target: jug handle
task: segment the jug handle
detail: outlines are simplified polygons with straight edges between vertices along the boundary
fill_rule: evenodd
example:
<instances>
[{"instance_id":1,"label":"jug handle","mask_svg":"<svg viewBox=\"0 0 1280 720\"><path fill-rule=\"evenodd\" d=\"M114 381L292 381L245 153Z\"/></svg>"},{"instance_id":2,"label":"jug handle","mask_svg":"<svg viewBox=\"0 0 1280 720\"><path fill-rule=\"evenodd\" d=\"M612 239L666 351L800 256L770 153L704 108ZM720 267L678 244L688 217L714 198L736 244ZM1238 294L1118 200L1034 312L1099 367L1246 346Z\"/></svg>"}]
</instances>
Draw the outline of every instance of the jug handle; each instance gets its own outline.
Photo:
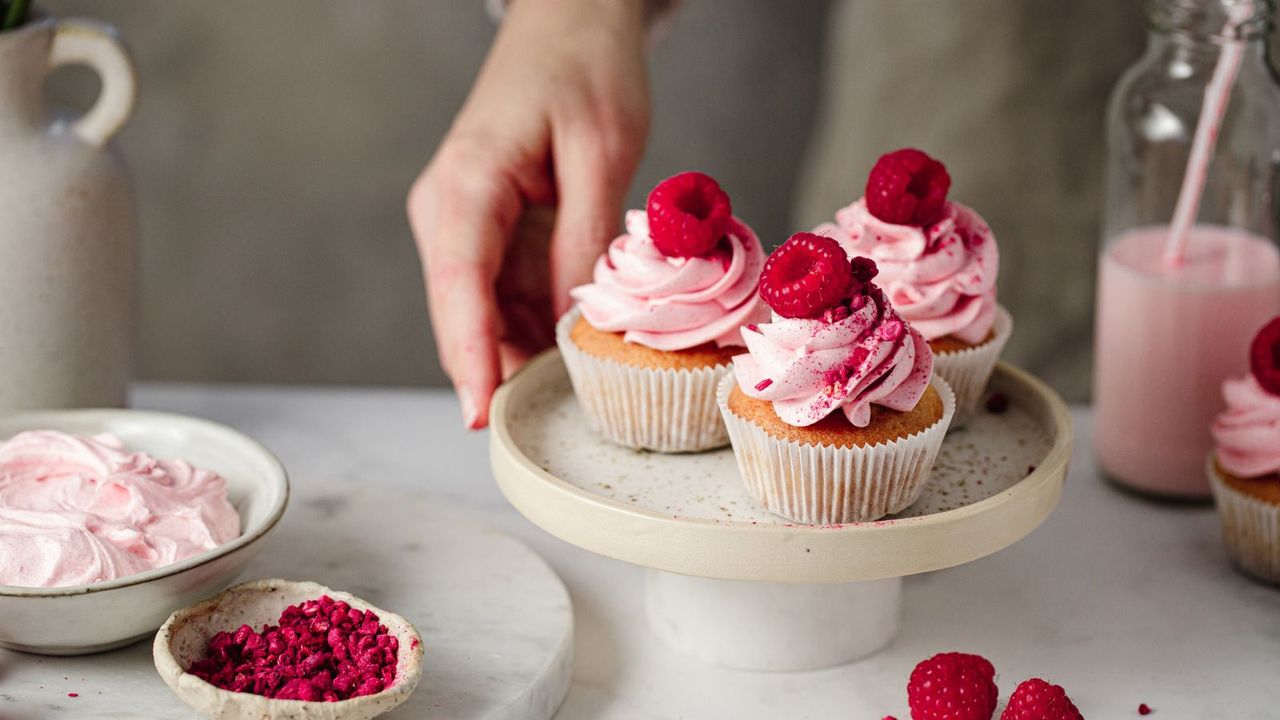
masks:
<instances>
[{"instance_id":1,"label":"jug handle","mask_svg":"<svg viewBox=\"0 0 1280 720\"><path fill-rule=\"evenodd\" d=\"M97 148L103 147L121 128L130 116L136 100L136 72L132 60L116 32L110 25L87 19L74 18L60 21L56 27L47 63L50 70L66 65L85 65L94 70L101 78L101 90L93 106L71 125L71 131L83 141Z\"/></svg>"}]
</instances>

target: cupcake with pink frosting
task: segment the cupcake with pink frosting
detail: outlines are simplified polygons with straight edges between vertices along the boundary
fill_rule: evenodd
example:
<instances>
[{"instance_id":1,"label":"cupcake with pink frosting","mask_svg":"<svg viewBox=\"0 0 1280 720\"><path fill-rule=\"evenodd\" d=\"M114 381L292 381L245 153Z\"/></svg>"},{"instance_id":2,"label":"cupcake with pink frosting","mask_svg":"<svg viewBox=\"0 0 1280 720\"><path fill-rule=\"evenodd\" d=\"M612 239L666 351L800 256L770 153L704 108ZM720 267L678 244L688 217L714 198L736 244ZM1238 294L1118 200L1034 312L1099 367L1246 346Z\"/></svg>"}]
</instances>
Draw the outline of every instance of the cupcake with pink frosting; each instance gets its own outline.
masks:
<instances>
[{"instance_id":1,"label":"cupcake with pink frosting","mask_svg":"<svg viewBox=\"0 0 1280 720\"><path fill-rule=\"evenodd\" d=\"M898 312L927 339L935 354L935 371L951 385L957 397L957 419L967 417L978 404L999 357L1012 332L1012 316L996 302L996 281L1000 258L995 237L987 224L973 209L947 199L951 181L944 165L916 149L903 149L881 156L870 173L864 197L836 212L836 222L821 225L813 232L835 238L851 257L864 256L875 260L880 270L879 283Z\"/></svg>"},{"instance_id":2,"label":"cupcake with pink frosting","mask_svg":"<svg viewBox=\"0 0 1280 720\"><path fill-rule=\"evenodd\" d=\"M835 239L809 233L797 233L770 255L760 278L760 294L773 312L771 322L748 325L741 331L749 352L734 357L734 375L722 380L717 397L748 492L773 513L803 523L820 524L870 521L902 510L919 498L955 410L955 397L946 382L933 376L934 356L925 338L898 312L872 280L877 276L877 263L861 256L850 260Z\"/></svg>"},{"instance_id":3,"label":"cupcake with pink frosting","mask_svg":"<svg viewBox=\"0 0 1280 720\"><path fill-rule=\"evenodd\" d=\"M578 305L557 324L557 341L580 403L607 440L626 446L663 452L694 452L725 446L728 437L716 405L716 386L729 372L733 355L742 349L741 326L766 320L769 312L758 297L758 279L766 257L757 235L732 213L729 197L711 177L690 171L666 179L651 191L646 209L626 212L625 233L615 239L594 267L593 282L571 291Z\"/></svg>"},{"instance_id":4,"label":"cupcake with pink frosting","mask_svg":"<svg viewBox=\"0 0 1280 720\"><path fill-rule=\"evenodd\" d=\"M1250 347L1250 375L1226 380L1222 386L1226 407L1210 427L1215 447L1209 458L1208 473L1224 532L1224 537L1229 554L1243 570L1266 581L1280 584L1280 317L1275 317L1260 331Z\"/></svg>"}]
</instances>

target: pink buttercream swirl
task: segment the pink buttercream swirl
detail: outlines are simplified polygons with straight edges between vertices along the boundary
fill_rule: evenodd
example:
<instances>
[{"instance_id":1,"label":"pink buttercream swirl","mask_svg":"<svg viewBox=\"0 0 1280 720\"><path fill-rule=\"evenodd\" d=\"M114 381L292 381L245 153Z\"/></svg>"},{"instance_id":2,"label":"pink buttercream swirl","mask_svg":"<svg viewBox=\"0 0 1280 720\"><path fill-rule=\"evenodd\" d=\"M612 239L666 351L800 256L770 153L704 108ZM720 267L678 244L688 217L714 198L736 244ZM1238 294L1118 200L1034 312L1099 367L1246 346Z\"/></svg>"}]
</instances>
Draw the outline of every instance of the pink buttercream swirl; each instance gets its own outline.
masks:
<instances>
[{"instance_id":1,"label":"pink buttercream swirl","mask_svg":"<svg viewBox=\"0 0 1280 720\"><path fill-rule=\"evenodd\" d=\"M627 211L625 221L627 232L615 239L594 267L593 283L574 288L570 293L579 303L585 318L596 330L624 333L624 340L664 351L682 350L714 341L719 346L742 345L738 330L743 324L767 320L768 311L758 296L758 279L766 257L756 233L736 218L732 218L726 238L709 256L686 258L667 257L658 251L649 235L646 212L638 210Z\"/></svg>"},{"instance_id":2,"label":"pink buttercream swirl","mask_svg":"<svg viewBox=\"0 0 1280 720\"><path fill-rule=\"evenodd\" d=\"M930 226L923 227L886 223L868 212L863 198L836 212L836 223L819 225L813 232L835 238L851 257L866 256L875 260L880 270L877 280L901 315L927 339L932 340L950 335L970 344L983 343L993 326L996 315L996 280L999 262L998 248L993 233L983 219L969 207L948 201L942 218Z\"/></svg>"},{"instance_id":3,"label":"pink buttercream swirl","mask_svg":"<svg viewBox=\"0 0 1280 720\"><path fill-rule=\"evenodd\" d=\"M1280 397L1267 392L1251 374L1243 378L1225 380L1222 391L1228 407L1213 422L1211 432L1216 445L1217 458L1223 469L1237 476L1251 478L1280 472Z\"/></svg>"},{"instance_id":4,"label":"pink buttercream swirl","mask_svg":"<svg viewBox=\"0 0 1280 720\"><path fill-rule=\"evenodd\" d=\"M106 434L86 438L53 431L31 431L16 436L0 445L0 584L30 587L58 587L92 583L130 575L178 562L232 540L240 534L239 516L228 500L224 478L180 460L163 460L125 450L119 438Z\"/></svg>"},{"instance_id":5,"label":"pink buttercream swirl","mask_svg":"<svg viewBox=\"0 0 1280 720\"><path fill-rule=\"evenodd\" d=\"M748 396L772 402L775 412L784 422L801 427L812 425L839 408L854 426L864 427L870 422L870 407L873 403L899 412L913 409L926 390L932 375L934 355L923 336L905 322L874 287L868 295L855 295L848 306L835 307L819 319L773 318L772 322L741 329L749 353L734 357L734 368L740 390Z\"/></svg>"}]
</instances>

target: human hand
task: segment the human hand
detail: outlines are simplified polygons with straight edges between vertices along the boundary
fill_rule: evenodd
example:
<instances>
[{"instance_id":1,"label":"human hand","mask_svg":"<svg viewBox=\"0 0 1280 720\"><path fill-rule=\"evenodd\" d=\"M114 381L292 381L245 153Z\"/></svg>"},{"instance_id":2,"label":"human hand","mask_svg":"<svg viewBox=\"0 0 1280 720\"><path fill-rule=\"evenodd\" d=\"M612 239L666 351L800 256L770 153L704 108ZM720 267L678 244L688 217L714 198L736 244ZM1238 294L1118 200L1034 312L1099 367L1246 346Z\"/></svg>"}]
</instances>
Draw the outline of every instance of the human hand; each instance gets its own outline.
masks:
<instances>
[{"instance_id":1,"label":"human hand","mask_svg":"<svg viewBox=\"0 0 1280 720\"><path fill-rule=\"evenodd\" d=\"M648 86L644 52L645 25L642 0L514 0L471 92L440 147L409 193L407 210L423 266L429 308L440 359L457 392L467 428L487 426L489 402L497 386L533 355L554 343L553 320L570 307L569 289L590 279L592 264L616 231L624 195L643 150L648 128Z\"/></svg>"}]
</instances>

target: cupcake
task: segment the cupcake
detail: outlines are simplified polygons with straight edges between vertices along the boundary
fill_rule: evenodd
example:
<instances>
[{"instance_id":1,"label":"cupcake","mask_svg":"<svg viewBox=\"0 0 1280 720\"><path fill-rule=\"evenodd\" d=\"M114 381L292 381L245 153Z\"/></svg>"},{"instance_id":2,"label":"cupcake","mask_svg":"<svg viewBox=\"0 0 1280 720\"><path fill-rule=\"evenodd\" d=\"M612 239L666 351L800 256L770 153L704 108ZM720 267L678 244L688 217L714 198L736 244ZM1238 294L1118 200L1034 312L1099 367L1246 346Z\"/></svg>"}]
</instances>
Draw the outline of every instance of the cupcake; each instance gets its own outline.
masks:
<instances>
[{"instance_id":1,"label":"cupcake","mask_svg":"<svg viewBox=\"0 0 1280 720\"><path fill-rule=\"evenodd\" d=\"M760 280L760 293L773 312L772 322L746 326L741 332L749 352L734 357L734 374L721 381L718 399L743 479L750 494L773 513L803 523L820 524L868 521L902 510L919 498L954 412L955 398L945 381L933 378L933 353L924 337L901 317L873 281L877 265L868 258L849 258L833 238L798 232L769 257Z\"/></svg>"},{"instance_id":2,"label":"cupcake","mask_svg":"<svg viewBox=\"0 0 1280 720\"><path fill-rule=\"evenodd\" d=\"M1226 407L1211 426L1215 447L1209 458L1208 473L1222 525L1228 553L1243 570L1267 582L1280 583L1280 317L1276 317L1266 325L1252 343L1250 355L1251 373L1244 377L1227 379L1222 386Z\"/></svg>"},{"instance_id":3,"label":"cupcake","mask_svg":"<svg viewBox=\"0 0 1280 720\"><path fill-rule=\"evenodd\" d=\"M869 176L864 197L836 212L836 222L820 225L814 232L835 238L851 257L864 256L875 260L880 270L879 283L899 314L927 339L935 355L935 372L951 384L956 396L958 422L969 415L977 406L1001 352L1012 332L1012 316L996 302L996 280L1000 258L994 235L984 220L973 209L946 199L951 180L944 165L916 149L903 149L880 157Z\"/></svg>"},{"instance_id":4,"label":"cupcake","mask_svg":"<svg viewBox=\"0 0 1280 720\"><path fill-rule=\"evenodd\" d=\"M716 384L729 373L732 356L742 348L740 326L767 319L768 311L759 298L757 286L765 255L759 239L747 225L732 215L729 197L710 176L688 171L663 181L650 193L646 211L632 210L625 214L626 232L614 240L594 267L593 282L570 291L578 305L557 323L557 340L579 402L602 434L610 441L625 446L662 452L694 452L725 446L729 440L716 405Z\"/></svg>"}]
</instances>

